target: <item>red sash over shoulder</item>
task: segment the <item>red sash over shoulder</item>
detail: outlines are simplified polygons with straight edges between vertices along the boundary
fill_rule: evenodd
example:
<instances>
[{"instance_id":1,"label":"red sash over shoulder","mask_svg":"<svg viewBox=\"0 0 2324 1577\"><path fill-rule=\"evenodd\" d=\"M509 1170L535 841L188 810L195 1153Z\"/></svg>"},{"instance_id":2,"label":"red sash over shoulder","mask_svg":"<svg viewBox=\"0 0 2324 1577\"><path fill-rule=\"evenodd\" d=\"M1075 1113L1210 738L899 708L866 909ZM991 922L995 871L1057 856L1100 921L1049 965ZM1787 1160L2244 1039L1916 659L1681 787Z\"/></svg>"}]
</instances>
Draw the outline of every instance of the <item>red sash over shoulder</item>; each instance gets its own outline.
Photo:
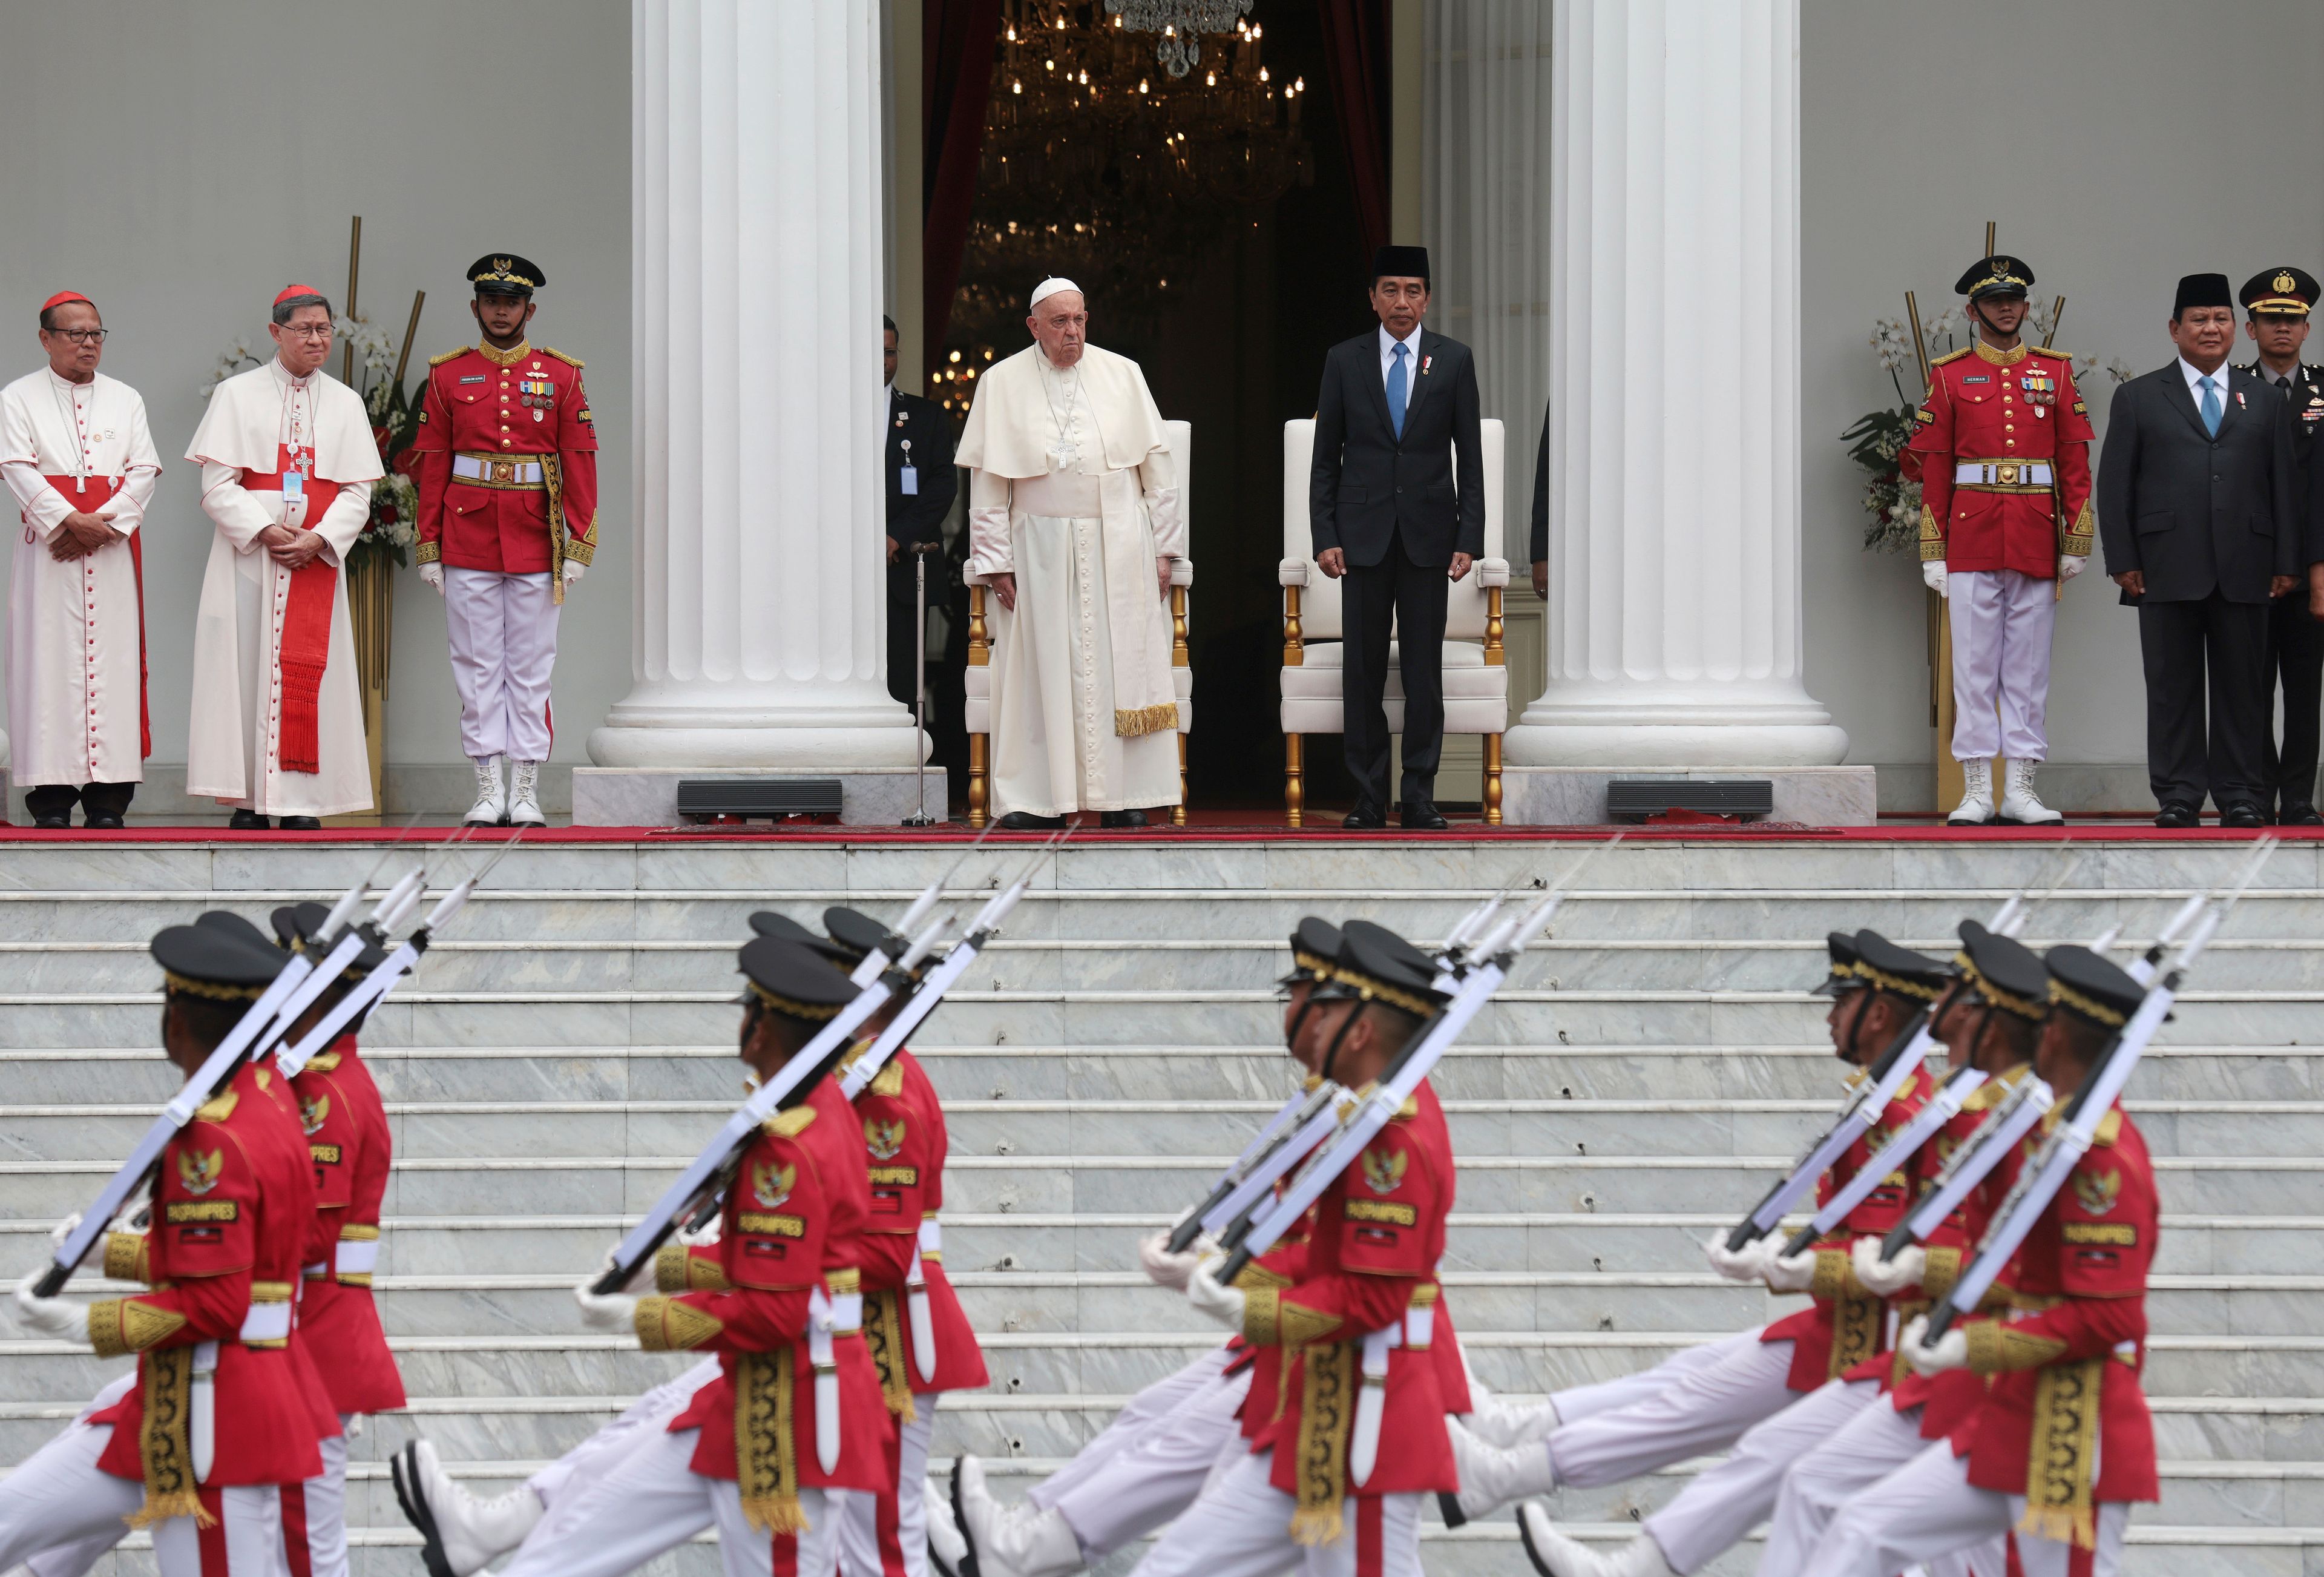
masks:
<instances>
[{"instance_id":1,"label":"red sash over shoulder","mask_svg":"<svg viewBox=\"0 0 2324 1577\"><path fill-rule=\"evenodd\" d=\"M337 567L319 558L290 574L286 603L279 611L278 674L282 694L277 765L285 772L319 772L318 703L320 685L327 660L337 576ZM339 483L310 475L304 483L305 522L318 521L327 512L340 489ZM289 447L278 445L276 473L242 472L241 484L247 492L281 493L283 474L292 469ZM313 530L311 522L298 529Z\"/></svg>"}]
</instances>

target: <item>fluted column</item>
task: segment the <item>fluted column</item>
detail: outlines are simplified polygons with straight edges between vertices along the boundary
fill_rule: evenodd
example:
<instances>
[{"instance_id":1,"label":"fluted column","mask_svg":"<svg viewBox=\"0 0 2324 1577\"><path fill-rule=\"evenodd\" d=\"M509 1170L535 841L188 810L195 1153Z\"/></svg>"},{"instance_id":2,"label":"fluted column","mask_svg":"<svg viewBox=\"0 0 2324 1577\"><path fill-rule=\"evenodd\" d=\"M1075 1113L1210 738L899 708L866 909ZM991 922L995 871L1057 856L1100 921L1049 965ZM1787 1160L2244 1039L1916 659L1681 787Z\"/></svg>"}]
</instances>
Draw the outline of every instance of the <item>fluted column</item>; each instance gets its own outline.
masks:
<instances>
[{"instance_id":1,"label":"fluted column","mask_svg":"<svg viewBox=\"0 0 2324 1577\"><path fill-rule=\"evenodd\" d=\"M1506 741L1512 766L1609 769L1784 768L1838 763L1848 739L1803 685L1799 460L1798 0L1554 0L1547 687Z\"/></svg>"},{"instance_id":2,"label":"fluted column","mask_svg":"<svg viewBox=\"0 0 2324 1577\"><path fill-rule=\"evenodd\" d=\"M882 287L878 0L633 0L633 687L588 741L599 766L649 770L757 768L810 773L910 772L923 758L919 733L882 683L884 596L878 364Z\"/></svg>"}]
</instances>

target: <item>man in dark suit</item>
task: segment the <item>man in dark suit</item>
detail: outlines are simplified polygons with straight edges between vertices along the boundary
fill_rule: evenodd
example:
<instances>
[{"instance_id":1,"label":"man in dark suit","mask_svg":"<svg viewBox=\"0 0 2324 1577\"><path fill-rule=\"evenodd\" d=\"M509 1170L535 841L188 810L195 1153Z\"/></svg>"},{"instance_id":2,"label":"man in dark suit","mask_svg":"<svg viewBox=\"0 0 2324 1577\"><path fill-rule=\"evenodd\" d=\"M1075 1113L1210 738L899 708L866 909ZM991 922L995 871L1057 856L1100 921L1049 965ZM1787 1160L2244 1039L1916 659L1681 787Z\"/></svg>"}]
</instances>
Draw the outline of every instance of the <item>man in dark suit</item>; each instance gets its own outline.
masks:
<instances>
[{"instance_id":1,"label":"man in dark suit","mask_svg":"<svg viewBox=\"0 0 2324 1577\"><path fill-rule=\"evenodd\" d=\"M2324 708L2324 629L2310 613L2307 588L2302 585L2271 604L2268 674L2281 687L2284 704L2281 742L2269 739L2263 802L2279 825L2324 825L2315 806L2319 739L2319 708ZM2247 281L2237 296L2246 311L2246 333L2253 339L2257 356L2247 370L2278 390L2290 403L2296 485L2304 499L2312 482L2311 453L2319 429L2324 427L2324 369L2301 363L2301 355L2319 288L2315 277L2296 267L2265 269Z\"/></svg>"},{"instance_id":2,"label":"man in dark suit","mask_svg":"<svg viewBox=\"0 0 2324 1577\"><path fill-rule=\"evenodd\" d=\"M2266 669L2271 599L2291 590L2312 557L2302 543L2302 511L2295 488L2289 408L2281 394L2251 373L2226 363L2236 336L2235 304L2226 275L2207 272L2181 279L2169 328L2180 353L2172 364L2124 383L2114 395L2098 473L2098 512L2107 571L2138 613L2145 683L2150 779L2163 827L2193 826L2208 789L2228 826L2264 826L2271 686Z\"/></svg>"},{"instance_id":3,"label":"man in dark suit","mask_svg":"<svg viewBox=\"0 0 2324 1577\"><path fill-rule=\"evenodd\" d=\"M1310 494L1311 531L1317 567L1342 586L1344 752L1360 798L1343 825L1368 830L1386 826L1391 742L1383 705L1392 620L1395 625L1405 703L1401 820L1406 829L1443 829L1448 825L1433 798L1443 735L1442 654L1450 583L1463 578L1483 549L1484 503L1479 393L1470 349L1421 325L1430 292L1426 249L1389 245L1378 253L1370 299L1380 327L1328 352L1317 404Z\"/></svg>"},{"instance_id":4,"label":"man in dark suit","mask_svg":"<svg viewBox=\"0 0 2324 1577\"><path fill-rule=\"evenodd\" d=\"M914 704L918 682L915 558L922 544L941 549L941 529L957 492L951 420L935 402L898 390L893 383L898 364L898 332L892 318L883 317L884 433L889 614L888 630L888 679L890 694L908 706ZM929 605L942 605L946 592L945 566L939 551L931 555L927 580Z\"/></svg>"}]
</instances>

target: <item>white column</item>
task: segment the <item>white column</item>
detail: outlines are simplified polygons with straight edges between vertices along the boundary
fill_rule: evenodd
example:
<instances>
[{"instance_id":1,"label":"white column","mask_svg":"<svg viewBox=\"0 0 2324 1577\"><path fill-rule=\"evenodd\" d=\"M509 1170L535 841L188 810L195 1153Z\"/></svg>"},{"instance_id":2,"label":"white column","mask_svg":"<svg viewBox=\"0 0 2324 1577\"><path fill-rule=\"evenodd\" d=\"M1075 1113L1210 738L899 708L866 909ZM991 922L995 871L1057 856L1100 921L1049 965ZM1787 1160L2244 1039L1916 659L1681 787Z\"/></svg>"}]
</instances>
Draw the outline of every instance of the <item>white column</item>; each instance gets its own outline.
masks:
<instances>
[{"instance_id":1,"label":"white column","mask_svg":"<svg viewBox=\"0 0 2324 1577\"><path fill-rule=\"evenodd\" d=\"M909 772L923 758L919 733L882 683L884 598L880 438L883 405L877 358L882 303L880 8L876 0L633 0L633 688L588 740L599 766L649 770L754 768L812 773Z\"/></svg>"},{"instance_id":2,"label":"white column","mask_svg":"<svg viewBox=\"0 0 2324 1577\"><path fill-rule=\"evenodd\" d=\"M1512 767L1611 769L1794 768L1839 762L1848 738L1803 686L1799 499L1798 0L1555 0L1553 161L1547 687L1506 740Z\"/></svg>"}]
</instances>

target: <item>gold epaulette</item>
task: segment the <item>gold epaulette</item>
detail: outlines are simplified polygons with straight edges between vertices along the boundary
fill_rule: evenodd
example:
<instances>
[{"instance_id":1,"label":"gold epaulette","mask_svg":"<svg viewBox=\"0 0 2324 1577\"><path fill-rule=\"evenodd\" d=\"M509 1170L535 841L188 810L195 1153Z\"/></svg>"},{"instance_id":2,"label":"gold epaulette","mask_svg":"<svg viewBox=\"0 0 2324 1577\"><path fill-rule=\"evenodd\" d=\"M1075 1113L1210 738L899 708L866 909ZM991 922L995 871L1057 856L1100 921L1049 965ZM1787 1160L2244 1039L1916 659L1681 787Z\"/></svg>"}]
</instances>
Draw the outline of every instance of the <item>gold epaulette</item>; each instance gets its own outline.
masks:
<instances>
[{"instance_id":1,"label":"gold epaulette","mask_svg":"<svg viewBox=\"0 0 2324 1577\"><path fill-rule=\"evenodd\" d=\"M769 1134L784 1139L794 1139L815 1120L816 1113L813 1108L802 1105L781 1111L763 1121L762 1130Z\"/></svg>"},{"instance_id":2,"label":"gold epaulette","mask_svg":"<svg viewBox=\"0 0 2324 1577\"><path fill-rule=\"evenodd\" d=\"M2036 345L2030 347L2034 354L2058 359L2070 365L2075 358L2071 353L2051 346Z\"/></svg>"},{"instance_id":3,"label":"gold epaulette","mask_svg":"<svg viewBox=\"0 0 2324 1577\"><path fill-rule=\"evenodd\" d=\"M221 1123L229 1119L238 1104L239 1097L237 1093L228 1090L202 1103L194 1113L195 1120L210 1123Z\"/></svg>"},{"instance_id":4,"label":"gold epaulette","mask_svg":"<svg viewBox=\"0 0 2324 1577\"><path fill-rule=\"evenodd\" d=\"M1960 348L1935 358L1932 362L1932 367L1941 366L1971 355L1974 348L1973 345Z\"/></svg>"},{"instance_id":5,"label":"gold epaulette","mask_svg":"<svg viewBox=\"0 0 2324 1577\"><path fill-rule=\"evenodd\" d=\"M578 358L549 346L544 346L538 347L540 354L550 356L564 362L577 369L583 368L586 364Z\"/></svg>"},{"instance_id":6,"label":"gold epaulette","mask_svg":"<svg viewBox=\"0 0 2324 1577\"><path fill-rule=\"evenodd\" d=\"M473 347L464 346L429 358L429 364L431 368L455 360L470 353Z\"/></svg>"}]
</instances>

